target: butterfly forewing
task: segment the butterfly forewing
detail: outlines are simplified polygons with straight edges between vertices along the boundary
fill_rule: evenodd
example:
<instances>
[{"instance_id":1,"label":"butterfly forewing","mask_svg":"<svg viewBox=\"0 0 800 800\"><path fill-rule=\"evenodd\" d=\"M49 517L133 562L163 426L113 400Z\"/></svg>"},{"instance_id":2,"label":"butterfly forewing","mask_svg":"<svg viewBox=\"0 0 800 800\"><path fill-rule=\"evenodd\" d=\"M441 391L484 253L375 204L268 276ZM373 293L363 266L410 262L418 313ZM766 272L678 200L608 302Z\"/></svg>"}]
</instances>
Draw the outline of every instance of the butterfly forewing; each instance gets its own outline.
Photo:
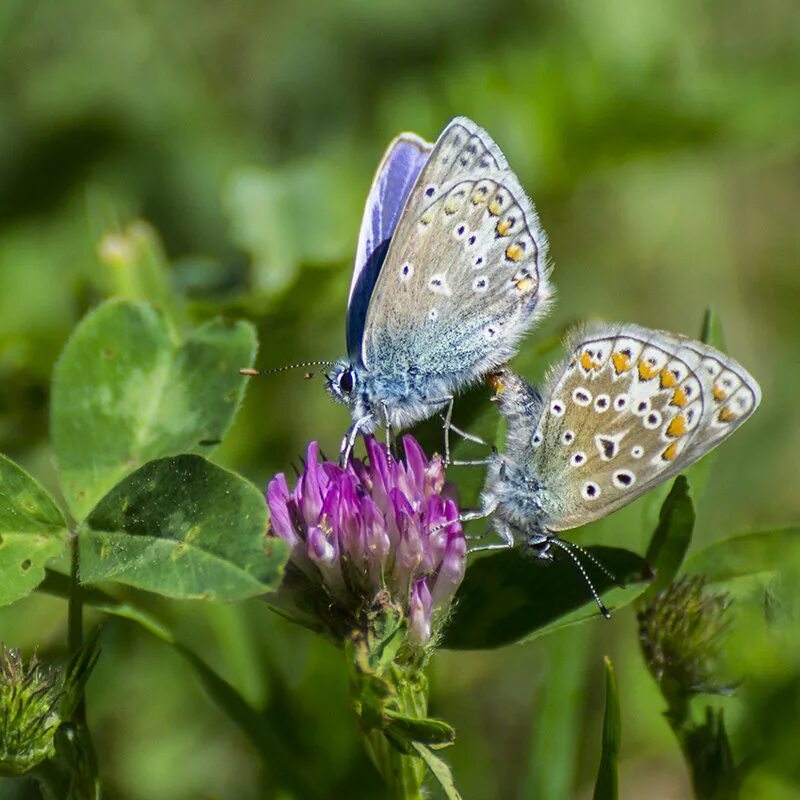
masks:
<instances>
[{"instance_id":1,"label":"butterfly forewing","mask_svg":"<svg viewBox=\"0 0 800 800\"><path fill-rule=\"evenodd\" d=\"M427 160L434 145L411 133L404 133L397 136L389 145L376 171L364 211L357 249L348 302L347 325L348 352L354 360L360 360L363 329L368 304L394 232L414 183Z\"/></svg>"},{"instance_id":2,"label":"butterfly forewing","mask_svg":"<svg viewBox=\"0 0 800 800\"><path fill-rule=\"evenodd\" d=\"M545 525L552 530L567 530L597 519L632 501L650 488L682 470L729 436L757 407L761 395L755 380L736 362L712 348L676 335L629 326L596 328L571 339L568 360L554 370L545 390L542 412L531 441L535 470L545 483Z\"/></svg>"},{"instance_id":3,"label":"butterfly forewing","mask_svg":"<svg viewBox=\"0 0 800 800\"><path fill-rule=\"evenodd\" d=\"M381 363L398 370L412 366L424 374L456 375L484 371L510 357L520 337L543 309L548 293L544 263L546 243L533 207L497 148L485 132L467 120L458 119L444 131L412 191L383 266L368 310L363 345L363 359L366 366Z\"/></svg>"},{"instance_id":4,"label":"butterfly forewing","mask_svg":"<svg viewBox=\"0 0 800 800\"><path fill-rule=\"evenodd\" d=\"M411 133L401 133L390 143L376 171L365 206L359 238L350 290L351 299L361 272L373 253L381 244L392 236L409 195L418 176L425 164L434 145Z\"/></svg>"}]
</instances>

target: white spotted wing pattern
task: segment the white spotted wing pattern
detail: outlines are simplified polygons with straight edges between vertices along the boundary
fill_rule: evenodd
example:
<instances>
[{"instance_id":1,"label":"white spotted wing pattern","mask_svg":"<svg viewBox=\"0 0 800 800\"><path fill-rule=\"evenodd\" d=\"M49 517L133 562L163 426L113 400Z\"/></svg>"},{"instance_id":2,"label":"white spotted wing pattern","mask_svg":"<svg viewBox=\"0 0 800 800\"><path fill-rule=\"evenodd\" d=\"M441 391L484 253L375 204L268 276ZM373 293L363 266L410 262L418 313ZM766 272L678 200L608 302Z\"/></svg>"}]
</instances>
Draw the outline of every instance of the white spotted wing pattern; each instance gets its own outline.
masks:
<instances>
[{"instance_id":1,"label":"white spotted wing pattern","mask_svg":"<svg viewBox=\"0 0 800 800\"><path fill-rule=\"evenodd\" d=\"M362 348L363 365L392 373L412 369L423 375L448 375L455 385L471 382L511 357L521 337L545 310L550 292L547 282L546 240L533 207L496 144L483 129L464 117L454 119L441 134L411 193L383 264L368 310Z\"/></svg>"},{"instance_id":2,"label":"white spotted wing pattern","mask_svg":"<svg viewBox=\"0 0 800 800\"><path fill-rule=\"evenodd\" d=\"M723 441L754 412L760 401L759 385L737 362L707 345L669 333L627 325L597 327L575 333L567 341L568 359L553 370L542 395L541 414L531 427L528 449L533 473L542 479L542 524L547 530L560 531L573 528L604 516L632 501L650 488L682 470Z\"/></svg>"}]
</instances>

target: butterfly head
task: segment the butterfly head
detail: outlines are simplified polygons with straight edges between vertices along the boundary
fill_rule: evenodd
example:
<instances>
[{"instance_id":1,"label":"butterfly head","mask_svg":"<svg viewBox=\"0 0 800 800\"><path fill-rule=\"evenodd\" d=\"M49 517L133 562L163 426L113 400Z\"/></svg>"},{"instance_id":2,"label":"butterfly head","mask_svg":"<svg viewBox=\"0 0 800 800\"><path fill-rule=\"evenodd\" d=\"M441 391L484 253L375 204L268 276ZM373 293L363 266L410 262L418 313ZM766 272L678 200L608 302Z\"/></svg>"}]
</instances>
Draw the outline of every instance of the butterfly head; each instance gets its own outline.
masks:
<instances>
[{"instance_id":1,"label":"butterfly head","mask_svg":"<svg viewBox=\"0 0 800 800\"><path fill-rule=\"evenodd\" d=\"M344 404L352 405L358 395L359 381L357 370L351 362L343 359L333 364L332 370L326 374L326 388L335 401Z\"/></svg>"}]
</instances>

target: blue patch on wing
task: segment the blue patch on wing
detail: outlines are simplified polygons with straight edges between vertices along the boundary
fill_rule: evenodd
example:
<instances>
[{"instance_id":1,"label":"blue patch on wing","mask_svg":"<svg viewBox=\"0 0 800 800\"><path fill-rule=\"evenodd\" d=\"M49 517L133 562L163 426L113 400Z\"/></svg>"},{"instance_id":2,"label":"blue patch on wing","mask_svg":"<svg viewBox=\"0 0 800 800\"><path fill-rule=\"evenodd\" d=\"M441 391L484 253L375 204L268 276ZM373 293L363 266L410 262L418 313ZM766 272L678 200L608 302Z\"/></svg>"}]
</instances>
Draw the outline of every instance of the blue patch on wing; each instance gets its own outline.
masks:
<instances>
[{"instance_id":1,"label":"blue patch on wing","mask_svg":"<svg viewBox=\"0 0 800 800\"><path fill-rule=\"evenodd\" d=\"M372 251L366 263L359 273L358 278L352 289L350 300L347 311L346 328L347 351L350 359L355 363L362 364L361 351L366 317L369 304L379 273L387 254L391 238L387 238Z\"/></svg>"},{"instance_id":2,"label":"blue patch on wing","mask_svg":"<svg viewBox=\"0 0 800 800\"><path fill-rule=\"evenodd\" d=\"M349 357L356 362L361 362L361 347L365 320L370 298L390 243L411 192L424 165L428 159L432 145L413 134L400 134L390 145L376 173L364 211L350 292L347 317L347 342Z\"/></svg>"}]
</instances>

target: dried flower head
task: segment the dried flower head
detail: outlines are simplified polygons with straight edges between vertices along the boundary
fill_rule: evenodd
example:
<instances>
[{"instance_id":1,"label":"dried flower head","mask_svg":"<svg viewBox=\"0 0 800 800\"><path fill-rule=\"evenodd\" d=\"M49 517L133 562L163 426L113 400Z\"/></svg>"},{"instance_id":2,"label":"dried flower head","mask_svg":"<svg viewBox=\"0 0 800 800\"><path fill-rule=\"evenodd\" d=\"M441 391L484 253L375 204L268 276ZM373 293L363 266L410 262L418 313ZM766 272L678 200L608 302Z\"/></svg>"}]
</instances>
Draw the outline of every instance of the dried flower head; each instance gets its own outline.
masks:
<instances>
[{"instance_id":1,"label":"dried flower head","mask_svg":"<svg viewBox=\"0 0 800 800\"><path fill-rule=\"evenodd\" d=\"M638 616L640 642L649 669L663 690L668 694L677 692L686 697L701 693L720 693L729 691L730 687L715 684L711 678L712 670L728 625L726 613L730 603L727 593L706 592L706 579L702 576L682 577L663 590Z\"/></svg>"},{"instance_id":2,"label":"dried flower head","mask_svg":"<svg viewBox=\"0 0 800 800\"><path fill-rule=\"evenodd\" d=\"M19 651L2 646L0 650L0 776L24 775L39 763L55 754L54 736L62 720L58 708L61 696L58 671L43 666L34 655L25 666Z\"/></svg>"},{"instance_id":3,"label":"dried flower head","mask_svg":"<svg viewBox=\"0 0 800 800\"><path fill-rule=\"evenodd\" d=\"M284 539L292 549L282 596L291 595L291 616L340 640L358 626L360 616L380 594L402 609L408 624L408 642L418 646L430 642L447 614L451 600L465 573L466 543L458 519L457 503L443 494L446 471L438 455L429 461L416 441L410 435L403 438L404 459L392 459L374 438L366 438L368 461L352 460L345 469L329 461L320 463L317 443L309 443L304 469L291 492L282 473L269 482L267 499L271 514L270 534Z\"/></svg>"}]
</instances>

